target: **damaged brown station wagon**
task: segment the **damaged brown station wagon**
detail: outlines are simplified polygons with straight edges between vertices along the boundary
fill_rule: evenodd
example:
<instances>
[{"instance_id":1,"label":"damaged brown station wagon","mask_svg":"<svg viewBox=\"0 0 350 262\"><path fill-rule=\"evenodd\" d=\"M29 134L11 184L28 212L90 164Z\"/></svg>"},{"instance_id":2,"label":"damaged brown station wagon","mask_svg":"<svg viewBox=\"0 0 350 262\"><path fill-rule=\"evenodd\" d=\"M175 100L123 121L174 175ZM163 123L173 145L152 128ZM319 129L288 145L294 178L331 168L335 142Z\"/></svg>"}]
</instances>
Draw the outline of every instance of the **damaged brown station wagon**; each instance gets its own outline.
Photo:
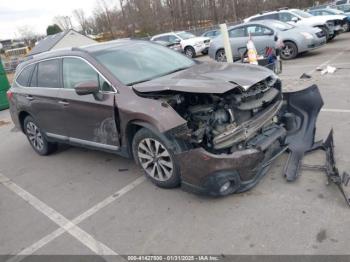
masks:
<instances>
[{"instance_id":1,"label":"damaged brown station wagon","mask_svg":"<svg viewBox=\"0 0 350 262\"><path fill-rule=\"evenodd\" d=\"M305 152L313 146L316 117L323 103L316 85L296 93L282 94L280 80L273 72L263 67L252 65L196 62L176 52L156 44L137 40L121 40L102 44L43 53L29 58L18 67L14 83L8 93L11 116L16 126L24 132L34 150L42 156L55 151L58 142L106 151L135 159L150 180L160 187L170 188L182 185L195 191L217 196L248 190L256 184L268 170L271 162L286 150L291 153L284 173L288 180L294 180L301 160Z\"/></svg>"}]
</instances>

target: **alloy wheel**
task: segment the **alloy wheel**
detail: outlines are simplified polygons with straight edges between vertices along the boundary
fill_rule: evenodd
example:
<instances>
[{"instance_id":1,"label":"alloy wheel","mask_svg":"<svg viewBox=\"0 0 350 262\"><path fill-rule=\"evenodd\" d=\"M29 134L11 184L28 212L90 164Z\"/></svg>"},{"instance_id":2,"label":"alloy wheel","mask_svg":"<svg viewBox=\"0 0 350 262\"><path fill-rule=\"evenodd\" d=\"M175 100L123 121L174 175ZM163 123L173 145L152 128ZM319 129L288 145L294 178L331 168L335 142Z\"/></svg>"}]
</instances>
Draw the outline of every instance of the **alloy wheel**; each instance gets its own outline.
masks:
<instances>
[{"instance_id":1,"label":"alloy wheel","mask_svg":"<svg viewBox=\"0 0 350 262\"><path fill-rule=\"evenodd\" d=\"M192 58L194 55L193 50L192 52L191 48L187 48L189 49L186 49L185 54L186 56Z\"/></svg>"},{"instance_id":2,"label":"alloy wheel","mask_svg":"<svg viewBox=\"0 0 350 262\"><path fill-rule=\"evenodd\" d=\"M26 126L26 133L28 137L31 144L39 151L43 150L44 146L44 141L43 136L38 127L32 122L28 122Z\"/></svg>"},{"instance_id":3,"label":"alloy wheel","mask_svg":"<svg viewBox=\"0 0 350 262\"><path fill-rule=\"evenodd\" d=\"M287 44L285 44L285 46L282 50L282 52L284 56L284 57L289 58L294 56L294 49L290 46Z\"/></svg>"},{"instance_id":4,"label":"alloy wheel","mask_svg":"<svg viewBox=\"0 0 350 262\"><path fill-rule=\"evenodd\" d=\"M158 141L154 139L150 138L146 138L141 140L138 146L137 152L140 164L149 176L158 181L166 181L172 177L174 168L173 161L167 149Z\"/></svg>"},{"instance_id":5,"label":"alloy wheel","mask_svg":"<svg viewBox=\"0 0 350 262\"><path fill-rule=\"evenodd\" d=\"M226 55L224 50L220 50L217 54L216 59L217 62L226 62L227 60Z\"/></svg>"}]
</instances>

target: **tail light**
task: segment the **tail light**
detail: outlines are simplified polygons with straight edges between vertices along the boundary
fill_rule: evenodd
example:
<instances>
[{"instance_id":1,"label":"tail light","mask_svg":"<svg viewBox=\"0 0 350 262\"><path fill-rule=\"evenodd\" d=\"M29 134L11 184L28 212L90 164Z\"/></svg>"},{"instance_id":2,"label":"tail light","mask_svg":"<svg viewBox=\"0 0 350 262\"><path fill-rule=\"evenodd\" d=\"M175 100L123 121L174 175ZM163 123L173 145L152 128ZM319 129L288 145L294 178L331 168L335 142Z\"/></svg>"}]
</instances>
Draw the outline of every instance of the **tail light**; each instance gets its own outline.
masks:
<instances>
[{"instance_id":1,"label":"tail light","mask_svg":"<svg viewBox=\"0 0 350 262\"><path fill-rule=\"evenodd\" d=\"M7 94L8 101L12 100L13 96L13 93L10 89L9 91L8 89Z\"/></svg>"}]
</instances>

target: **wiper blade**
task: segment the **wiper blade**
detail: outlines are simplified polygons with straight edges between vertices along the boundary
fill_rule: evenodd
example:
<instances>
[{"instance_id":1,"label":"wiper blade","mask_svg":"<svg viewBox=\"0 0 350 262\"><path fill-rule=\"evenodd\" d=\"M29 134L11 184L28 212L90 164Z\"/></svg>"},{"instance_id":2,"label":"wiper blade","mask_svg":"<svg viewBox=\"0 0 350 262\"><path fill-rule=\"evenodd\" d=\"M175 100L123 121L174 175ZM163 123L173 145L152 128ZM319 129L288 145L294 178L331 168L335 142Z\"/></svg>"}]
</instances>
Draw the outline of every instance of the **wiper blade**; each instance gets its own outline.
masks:
<instances>
[{"instance_id":1,"label":"wiper blade","mask_svg":"<svg viewBox=\"0 0 350 262\"><path fill-rule=\"evenodd\" d=\"M149 81L155 78L148 78L150 79L146 79L133 82L127 84L127 86L131 86L137 84Z\"/></svg>"},{"instance_id":2,"label":"wiper blade","mask_svg":"<svg viewBox=\"0 0 350 262\"><path fill-rule=\"evenodd\" d=\"M184 70L190 68L188 67L183 67L176 69L166 73L155 76L154 77L142 80L133 82L127 84L127 86L131 86L137 84L145 82L150 81L157 78L171 74Z\"/></svg>"}]
</instances>

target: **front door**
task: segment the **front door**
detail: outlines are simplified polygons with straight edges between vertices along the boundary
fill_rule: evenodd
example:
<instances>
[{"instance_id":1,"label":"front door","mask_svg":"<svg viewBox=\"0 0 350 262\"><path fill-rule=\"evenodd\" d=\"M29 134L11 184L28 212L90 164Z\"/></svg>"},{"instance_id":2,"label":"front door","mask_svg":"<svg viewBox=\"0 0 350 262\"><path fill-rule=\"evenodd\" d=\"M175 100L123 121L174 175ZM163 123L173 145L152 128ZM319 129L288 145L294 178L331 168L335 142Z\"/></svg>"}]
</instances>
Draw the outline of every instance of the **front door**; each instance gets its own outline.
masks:
<instances>
[{"instance_id":1,"label":"front door","mask_svg":"<svg viewBox=\"0 0 350 262\"><path fill-rule=\"evenodd\" d=\"M116 150L120 147L119 136L117 129L118 124L115 117L115 93L113 89L97 71L89 64L81 58L67 57L62 60L63 87L59 92L60 102L63 108L63 115L64 123L70 142L105 149ZM99 83L100 90L97 94L79 95L74 90L74 85L88 81L95 81Z\"/></svg>"}]
</instances>

